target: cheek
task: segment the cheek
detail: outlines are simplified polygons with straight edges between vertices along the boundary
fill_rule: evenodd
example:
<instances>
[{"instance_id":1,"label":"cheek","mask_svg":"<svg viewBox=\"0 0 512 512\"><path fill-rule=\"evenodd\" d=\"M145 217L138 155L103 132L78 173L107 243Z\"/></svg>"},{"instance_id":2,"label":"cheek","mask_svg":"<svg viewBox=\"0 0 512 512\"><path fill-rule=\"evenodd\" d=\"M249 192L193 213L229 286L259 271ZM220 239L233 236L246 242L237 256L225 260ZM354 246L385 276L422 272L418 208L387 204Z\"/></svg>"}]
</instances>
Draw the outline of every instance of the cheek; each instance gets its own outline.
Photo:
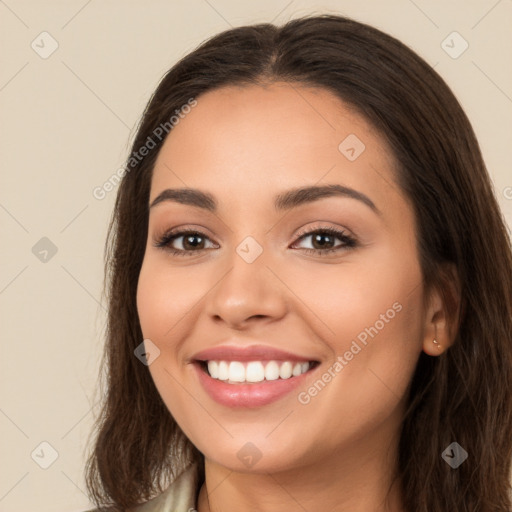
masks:
<instances>
[{"instance_id":1,"label":"cheek","mask_svg":"<svg viewBox=\"0 0 512 512\"><path fill-rule=\"evenodd\" d=\"M357 337L361 340L385 337L384 333L417 327L421 321L419 295L422 290L422 275L413 247L409 244L390 243L383 243L371 250L365 250L353 255L348 254L345 261L331 265L318 265L314 272L307 266L303 264L292 270L283 269L281 273L286 276L286 282L293 283L293 291L308 307L309 322L317 324L320 319L321 337L339 352L346 350L346 343Z\"/></svg>"},{"instance_id":2,"label":"cheek","mask_svg":"<svg viewBox=\"0 0 512 512\"><path fill-rule=\"evenodd\" d=\"M303 298L315 315L309 314L312 322L320 318L323 338L329 346L333 354L331 373L336 376L324 375L330 383L325 387L320 383L311 395L305 390L304 402L311 398L311 410L322 407L322 403L344 403L344 411L351 410L351 415L344 422L353 422L352 428L358 429L357 423L380 419L396 407L408 386L421 350L422 318L422 285L421 272L412 248L397 248L391 244L382 250L373 252L368 260L359 259L350 265L340 265L336 273L331 265L318 269L313 278L302 279L293 291ZM334 421L334 436L339 425ZM332 368L337 360L339 365Z\"/></svg>"},{"instance_id":3,"label":"cheek","mask_svg":"<svg viewBox=\"0 0 512 512\"><path fill-rule=\"evenodd\" d=\"M168 266L162 264L157 257L150 257L144 260L139 277L137 291L137 308L142 331L145 338L150 338L157 344L172 338L172 332L176 325L181 322L194 305L198 302L203 292L200 286L200 281L196 279L191 279L191 273L179 268L176 272L170 272Z\"/></svg>"},{"instance_id":4,"label":"cheek","mask_svg":"<svg viewBox=\"0 0 512 512\"><path fill-rule=\"evenodd\" d=\"M340 443L351 442L381 428L388 421L400 423L401 407L421 350L419 320L419 297L412 297L406 293L373 294L372 299L362 303L345 303L345 310L340 313L336 324L334 317L331 321L337 333L331 344L335 356L315 382L310 383L309 387L300 390L299 400L310 419L303 428L312 431L322 431L326 437ZM363 304L364 314L357 308Z\"/></svg>"},{"instance_id":5,"label":"cheek","mask_svg":"<svg viewBox=\"0 0 512 512\"><path fill-rule=\"evenodd\" d=\"M183 365L180 357L182 340L186 340L189 332L194 326L195 305L199 306L200 299L204 296L205 291L200 279L191 279L192 273L183 268L178 268L173 272L159 255L151 255L145 258L139 276L137 291L137 309L142 332L144 339L148 339L157 346L160 352L158 357L149 365L149 370L158 391L168 408L177 420L185 415L184 411L191 406L179 382L184 378L182 371L189 372L193 369Z\"/></svg>"}]
</instances>

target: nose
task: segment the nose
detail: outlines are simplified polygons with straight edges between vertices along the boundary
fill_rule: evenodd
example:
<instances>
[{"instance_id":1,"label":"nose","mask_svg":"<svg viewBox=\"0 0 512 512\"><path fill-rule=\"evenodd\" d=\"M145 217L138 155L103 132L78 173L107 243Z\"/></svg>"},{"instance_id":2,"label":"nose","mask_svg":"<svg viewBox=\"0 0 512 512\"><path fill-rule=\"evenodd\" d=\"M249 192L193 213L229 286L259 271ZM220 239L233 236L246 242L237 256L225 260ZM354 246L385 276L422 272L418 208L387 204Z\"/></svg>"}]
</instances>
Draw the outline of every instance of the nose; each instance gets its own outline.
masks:
<instances>
[{"instance_id":1,"label":"nose","mask_svg":"<svg viewBox=\"0 0 512 512\"><path fill-rule=\"evenodd\" d=\"M278 272L274 269L269 268L265 250L257 259L250 263L244 260L235 250L233 255L229 260L229 268L207 296L207 302L206 309L209 316L217 323L224 322L227 326L238 330L242 330L255 322L272 322L286 315L288 301L287 300L286 288L277 276Z\"/></svg>"}]
</instances>

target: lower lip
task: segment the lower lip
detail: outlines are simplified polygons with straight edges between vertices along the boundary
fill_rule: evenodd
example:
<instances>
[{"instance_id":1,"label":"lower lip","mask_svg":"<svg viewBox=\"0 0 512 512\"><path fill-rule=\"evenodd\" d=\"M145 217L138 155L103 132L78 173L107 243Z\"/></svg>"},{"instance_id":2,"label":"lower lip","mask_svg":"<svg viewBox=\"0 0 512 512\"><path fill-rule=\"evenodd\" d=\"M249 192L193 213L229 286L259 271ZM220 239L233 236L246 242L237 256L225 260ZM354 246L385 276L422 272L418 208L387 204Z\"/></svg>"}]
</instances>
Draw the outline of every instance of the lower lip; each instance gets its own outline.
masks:
<instances>
[{"instance_id":1,"label":"lower lip","mask_svg":"<svg viewBox=\"0 0 512 512\"><path fill-rule=\"evenodd\" d=\"M316 368L298 376L287 379L279 379L272 381L262 381L261 383L239 384L230 384L220 380L212 378L203 369L199 363L193 363L198 374L199 380L204 388L211 398L220 404L231 408L240 407L250 408L263 406L276 401L288 394L306 381L305 380Z\"/></svg>"}]
</instances>

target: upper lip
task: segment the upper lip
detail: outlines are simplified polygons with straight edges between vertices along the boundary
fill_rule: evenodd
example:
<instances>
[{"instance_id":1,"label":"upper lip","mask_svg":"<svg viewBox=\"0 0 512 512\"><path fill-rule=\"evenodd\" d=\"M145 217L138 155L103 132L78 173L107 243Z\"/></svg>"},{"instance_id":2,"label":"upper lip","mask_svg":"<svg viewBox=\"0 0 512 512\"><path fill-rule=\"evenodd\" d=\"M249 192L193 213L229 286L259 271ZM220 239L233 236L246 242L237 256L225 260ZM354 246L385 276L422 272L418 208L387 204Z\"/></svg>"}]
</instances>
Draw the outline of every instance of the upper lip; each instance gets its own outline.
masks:
<instances>
[{"instance_id":1,"label":"upper lip","mask_svg":"<svg viewBox=\"0 0 512 512\"><path fill-rule=\"evenodd\" d=\"M243 347L239 345L222 345L203 350L195 354L192 359L200 361L209 361L211 360L218 361L222 360L227 361L250 361L273 360L285 361L302 362L316 361L316 359L308 356L303 356L264 345L252 345Z\"/></svg>"}]
</instances>

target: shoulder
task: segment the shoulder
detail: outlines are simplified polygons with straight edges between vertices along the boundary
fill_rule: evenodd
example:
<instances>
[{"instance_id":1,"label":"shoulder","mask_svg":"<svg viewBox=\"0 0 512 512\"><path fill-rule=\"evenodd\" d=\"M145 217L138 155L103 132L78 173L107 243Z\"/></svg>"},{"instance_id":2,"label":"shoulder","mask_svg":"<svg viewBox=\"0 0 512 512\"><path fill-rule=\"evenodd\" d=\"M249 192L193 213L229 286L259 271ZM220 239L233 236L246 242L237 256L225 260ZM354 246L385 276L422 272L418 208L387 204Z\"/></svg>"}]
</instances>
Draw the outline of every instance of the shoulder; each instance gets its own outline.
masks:
<instances>
[{"instance_id":1,"label":"shoulder","mask_svg":"<svg viewBox=\"0 0 512 512\"><path fill-rule=\"evenodd\" d=\"M130 512L190 512L195 511L197 506L196 499L199 490L198 487L198 467L197 463L193 463L186 468L169 486L165 491L151 500L130 510ZM98 508L84 512L101 512Z\"/></svg>"}]
</instances>

